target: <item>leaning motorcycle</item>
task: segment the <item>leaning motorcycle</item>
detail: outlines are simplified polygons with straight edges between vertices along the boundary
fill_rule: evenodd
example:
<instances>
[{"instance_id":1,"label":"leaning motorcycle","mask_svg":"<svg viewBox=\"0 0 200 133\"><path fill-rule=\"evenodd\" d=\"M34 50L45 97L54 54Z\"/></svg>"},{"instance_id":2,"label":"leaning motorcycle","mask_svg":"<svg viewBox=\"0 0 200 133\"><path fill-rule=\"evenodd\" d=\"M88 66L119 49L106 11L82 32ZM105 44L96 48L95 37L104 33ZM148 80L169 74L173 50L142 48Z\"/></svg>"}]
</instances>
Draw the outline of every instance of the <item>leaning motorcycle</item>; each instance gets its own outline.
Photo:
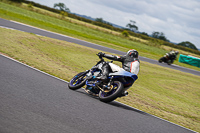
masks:
<instances>
[{"instance_id":1,"label":"leaning motorcycle","mask_svg":"<svg viewBox=\"0 0 200 133\"><path fill-rule=\"evenodd\" d=\"M113 61L108 62L104 61L104 60L101 56L97 54L97 56L99 56L100 61L89 70L87 70L83 72L81 72L74 76L70 81L68 85L70 90L75 90L79 89L85 85L87 86L84 89L88 94L99 97L100 101L108 103L116 99L116 98L124 96L123 93L125 90L129 89L132 85L137 79L138 78L137 75L129 72L112 63ZM96 78L102 75L102 66L106 64L104 63L108 63L110 67L110 72L106 81L104 81L100 79Z\"/></svg>"},{"instance_id":2,"label":"leaning motorcycle","mask_svg":"<svg viewBox=\"0 0 200 133\"><path fill-rule=\"evenodd\" d=\"M170 65L174 62L175 58L171 58L168 56L163 56L165 57L161 57L158 61L159 63L163 63L162 62L169 64L167 65Z\"/></svg>"}]
</instances>

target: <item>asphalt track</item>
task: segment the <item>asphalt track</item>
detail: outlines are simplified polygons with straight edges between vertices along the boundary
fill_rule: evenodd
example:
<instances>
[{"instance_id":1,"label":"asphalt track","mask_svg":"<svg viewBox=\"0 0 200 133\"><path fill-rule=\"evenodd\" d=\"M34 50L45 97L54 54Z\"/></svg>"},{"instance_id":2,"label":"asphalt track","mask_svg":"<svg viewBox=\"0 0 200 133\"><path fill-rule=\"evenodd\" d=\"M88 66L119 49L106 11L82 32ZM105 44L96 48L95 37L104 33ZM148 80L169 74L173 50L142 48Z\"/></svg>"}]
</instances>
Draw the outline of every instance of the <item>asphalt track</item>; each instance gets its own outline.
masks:
<instances>
[{"instance_id":1,"label":"asphalt track","mask_svg":"<svg viewBox=\"0 0 200 133\"><path fill-rule=\"evenodd\" d=\"M115 101L107 104L99 101L98 99L90 96L82 90L73 91L68 88L67 82L29 67L0 55L0 133L109 133L180 133L192 133L193 131L166 121L141 111L122 104Z\"/></svg>"},{"instance_id":2,"label":"asphalt track","mask_svg":"<svg viewBox=\"0 0 200 133\"><path fill-rule=\"evenodd\" d=\"M81 40L67 36L52 32L41 29L34 27L26 25L12 21L7 20L0 18L0 25L1 27L5 27L22 31L32 33L39 35L48 37L57 39L82 45L89 47L91 47L95 49L99 49L100 51L104 51L121 55L123 55L126 53L124 52L113 49L102 46L92 43ZM172 65L168 65L165 63L158 63L158 61L156 60L151 59L139 56L141 57L138 58L142 61L145 61L150 63L159 65L165 67L166 67L177 70L184 72L189 73L200 76L200 71L198 71L190 69L183 67L178 66L173 64Z\"/></svg>"},{"instance_id":3,"label":"asphalt track","mask_svg":"<svg viewBox=\"0 0 200 133\"><path fill-rule=\"evenodd\" d=\"M136 109L114 101L108 104L101 102L97 99L86 94L83 90L73 91L68 89L67 82L22 64L9 59L1 55L0 56L0 133L20 133L24 132L33 133L37 132L46 133L44 132L53 133L104 133L108 132L113 133L154 133L189 133L194 131L185 128L161 119Z\"/></svg>"}]
</instances>

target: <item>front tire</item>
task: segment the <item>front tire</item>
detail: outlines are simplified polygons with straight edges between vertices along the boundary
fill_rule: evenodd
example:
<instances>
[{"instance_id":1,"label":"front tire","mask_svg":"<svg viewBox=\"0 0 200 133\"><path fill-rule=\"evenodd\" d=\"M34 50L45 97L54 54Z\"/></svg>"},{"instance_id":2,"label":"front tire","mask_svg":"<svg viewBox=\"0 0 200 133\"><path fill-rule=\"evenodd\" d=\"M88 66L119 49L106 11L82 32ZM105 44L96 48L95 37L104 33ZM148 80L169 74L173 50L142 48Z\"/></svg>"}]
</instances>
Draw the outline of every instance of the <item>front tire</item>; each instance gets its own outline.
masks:
<instances>
[{"instance_id":1,"label":"front tire","mask_svg":"<svg viewBox=\"0 0 200 133\"><path fill-rule=\"evenodd\" d=\"M86 77L87 72L81 72L79 73L73 77L70 81L68 85L69 89L74 90L76 90L84 86L87 79L86 80L87 75Z\"/></svg>"},{"instance_id":2,"label":"front tire","mask_svg":"<svg viewBox=\"0 0 200 133\"><path fill-rule=\"evenodd\" d=\"M113 90L107 93L102 91L100 91L99 96L100 101L107 103L112 101L119 97L119 95L120 97L124 88L122 83L119 81L114 81L112 85L113 86Z\"/></svg>"},{"instance_id":3,"label":"front tire","mask_svg":"<svg viewBox=\"0 0 200 133\"><path fill-rule=\"evenodd\" d=\"M170 65L174 62L172 60L168 60L167 64Z\"/></svg>"}]
</instances>

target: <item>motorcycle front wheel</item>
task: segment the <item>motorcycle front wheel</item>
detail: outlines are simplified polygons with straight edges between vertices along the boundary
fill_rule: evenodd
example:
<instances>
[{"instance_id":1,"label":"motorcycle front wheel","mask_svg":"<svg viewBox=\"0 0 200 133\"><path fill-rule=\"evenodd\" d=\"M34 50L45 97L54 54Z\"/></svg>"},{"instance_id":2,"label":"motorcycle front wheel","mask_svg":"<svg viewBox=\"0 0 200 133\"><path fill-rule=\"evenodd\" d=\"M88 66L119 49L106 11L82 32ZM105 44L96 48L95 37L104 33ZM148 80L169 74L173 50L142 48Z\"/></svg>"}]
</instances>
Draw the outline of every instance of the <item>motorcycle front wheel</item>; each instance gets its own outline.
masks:
<instances>
[{"instance_id":1,"label":"motorcycle front wheel","mask_svg":"<svg viewBox=\"0 0 200 133\"><path fill-rule=\"evenodd\" d=\"M119 97L119 95L120 97L124 88L122 83L119 81L114 81L111 86L113 87L111 91L109 92L100 91L99 93L99 97L100 101L107 103L112 101Z\"/></svg>"},{"instance_id":2,"label":"motorcycle front wheel","mask_svg":"<svg viewBox=\"0 0 200 133\"><path fill-rule=\"evenodd\" d=\"M76 90L84 86L87 79L86 80L87 75L86 77L87 72L81 72L79 73L72 78L68 84L69 89L74 90Z\"/></svg>"},{"instance_id":3,"label":"motorcycle front wheel","mask_svg":"<svg viewBox=\"0 0 200 133\"><path fill-rule=\"evenodd\" d=\"M174 61L170 60L166 63L169 65L171 65L173 62Z\"/></svg>"}]
</instances>

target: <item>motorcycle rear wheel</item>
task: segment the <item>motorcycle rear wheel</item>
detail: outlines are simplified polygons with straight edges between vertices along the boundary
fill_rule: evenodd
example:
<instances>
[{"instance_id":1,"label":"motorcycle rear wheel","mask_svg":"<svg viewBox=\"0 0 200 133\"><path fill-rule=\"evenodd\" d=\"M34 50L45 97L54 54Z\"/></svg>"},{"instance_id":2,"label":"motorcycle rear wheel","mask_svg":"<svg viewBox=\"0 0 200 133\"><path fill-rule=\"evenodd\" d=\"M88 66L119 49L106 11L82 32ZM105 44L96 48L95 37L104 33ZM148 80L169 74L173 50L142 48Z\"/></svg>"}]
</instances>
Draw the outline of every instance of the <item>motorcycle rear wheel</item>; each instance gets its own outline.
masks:
<instances>
[{"instance_id":1,"label":"motorcycle rear wheel","mask_svg":"<svg viewBox=\"0 0 200 133\"><path fill-rule=\"evenodd\" d=\"M87 72L81 72L79 73L72 78L68 84L69 89L74 90L76 90L84 86L87 79L86 77L88 76L86 76Z\"/></svg>"},{"instance_id":2,"label":"motorcycle rear wheel","mask_svg":"<svg viewBox=\"0 0 200 133\"><path fill-rule=\"evenodd\" d=\"M157 61L160 63L162 63L164 61L164 57L162 57Z\"/></svg>"},{"instance_id":3,"label":"motorcycle rear wheel","mask_svg":"<svg viewBox=\"0 0 200 133\"><path fill-rule=\"evenodd\" d=\"M99 97L100 101L107 103L112 101L119 97L119 95L120 97L124 88L122 83L119 81L114 81L112 85L113 87L112 91L108 92L108 93L101 91L99 93Z\"/></svg>"}]
</instances>

